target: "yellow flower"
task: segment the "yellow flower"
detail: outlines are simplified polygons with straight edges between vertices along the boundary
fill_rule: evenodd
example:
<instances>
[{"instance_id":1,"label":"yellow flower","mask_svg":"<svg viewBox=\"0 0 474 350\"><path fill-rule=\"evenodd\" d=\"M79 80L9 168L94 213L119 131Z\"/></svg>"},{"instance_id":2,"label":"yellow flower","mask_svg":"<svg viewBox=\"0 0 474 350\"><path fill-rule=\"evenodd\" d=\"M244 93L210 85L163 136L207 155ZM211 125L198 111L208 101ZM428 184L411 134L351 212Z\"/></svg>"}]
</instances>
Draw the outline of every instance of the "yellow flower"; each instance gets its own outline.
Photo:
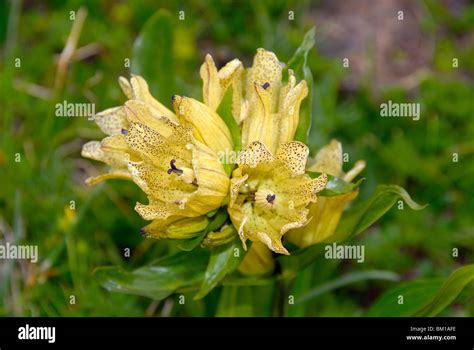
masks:
<instances>
[{"instance_id":1,"label":"yellow flower","mask_svg":"<svg viewBox=\"0 0 474 350\"><path fill-rule=\"evenodd\" d=\"M229 152L233 150L233 144L230 132L223 120L218 114L206 105L192 98L175 95L173 98L173 104L180 124L188 126L191 128L194 139L205 144L217 154L220 152Z\"/></svg>"},{"instance_id":2,"label":"yellow flower","mask_svg":"<svg viewBox=\"0 0 474 350\"><path fill-rule=\"evenodd\" d=\"M240 78L243 70L242 64L237 58L229 62L218 71L213 60L211 55L207 54L204 62L200 69L200 75L203 81L203 99L205 104L215 111L219 106L228 88L232 85L235 80Z\"/></svg>"},{"instance_id":3,"label":"yellow flower","mask_svg":"<svg viewBox=\"0 0 474 350\"><path fill-rule=\"evenodd\" d=\"M233 114L237 123L241 124L242 148L256 141L264 143L270 152L274 154L281 144L293 140L298 125L300 104L308 93L307 83L303 80L296 84L296 79L292 70L288 70L288 83L282 84L282 77L283 65L278 60L275 54L260 48L254 57L253 66L245 71L238 68L232 77L233 97Z\"/></svg>"},{"instance_id":4,"label":"yellow flower","mask_svg":"<svg viewBox=\"0 0 474 350\"><path fill-rule=\"evenodd\" d=\"M96 123L109 136L100 141L92 141L83 146L82 156L105 162L111 166L110 173L86 180L90 185L109 178L122 178L133 180L148 196L149 204L136 203L135 210L146 220L154 220L141 231L144 235L156 238L186 238L201 229L205 221L201 216L219 207L228 193L229 179L215 152L231 148L230 134L225 125L217 122L218 116L206 106L192 99L177 96L174 100L174 106L182 112L177 116L163 106L150 95L145 81L139 77L133 77L129 83L122 79L120 81L122 88L128 97L135 98L126 102L124 106L113 108L96 115ZM203 125L210 127L211 123L215 128L211 137L202 137ZM198 126L199 117L203 124Z\"/></svg>"},{"instance_id":5,"label":"yellow flower","mask_svg":"<svg viewBox=\"0 0 474 350\"><path fill-rule=\"evenodd\" d=\"M92 141L85 144L82 150L82 156L103 162L110 165L109 172L95 177L88 178L85 182L89 185L94 185L104 180L116 178L132 180L131 174L128 170L128 149L123 141L123 134L128 128L129 124L124 106L120 106L107 109L97 114L94 119L96 123L105 134L109 136L101 141ZM178 120L172 112L151 96L148 86L145 80L141 76L132 75L130 81L122 77L119 78L119 83L125 95L130 99L138 100L148 104L150 113L156 118L166 117L172 121L177 122Z\"/></svg>"},{"instance_id":6,"label":"yellow flower","mask_svg":"<svg viewBox=\"0 0 474 350\"><path fill-rule=\"evenodd\" d=\"M358 189L344 194L328 197L319 197L318 201L309 205L309 216L313 218L305 227L292 230L286 234L288 241L294 243L300 247L304 247L321 242L329 242L336 229L344 209L348 203L356 198L358 194ZM332 140L330 144L323 147L317 154L313 163L308 167L308 171L328 174L334 176L342 177L345 181L350 182L365 168L365 161L358 161L353 168L348 173L344 174L342 170L342 148L340 143L336 140Z\"/></svg>"},{"instance_id":7,"label":"yellow flower","mask_svg":"<svg viewBox=\"0 0 474 350\"><path fill-rule=\"evenodd\" d=\"M289 254L281 242L282 237L288 230L305 225L308 221L307 216L308 212L307 205L311 202L316 200L316 193L324 189L327 181L326 174L314 179L304 174L308 153L308 147L299 141L292 141L283 143L274 157L263 143L259 141L255 141L246 147L238 157L238 167L233 172L231 182L231 196L228 211L234 225L237 229L246 250L246 239L263 242L268 248L278 253Z\"/></svg>"}]
</instances>

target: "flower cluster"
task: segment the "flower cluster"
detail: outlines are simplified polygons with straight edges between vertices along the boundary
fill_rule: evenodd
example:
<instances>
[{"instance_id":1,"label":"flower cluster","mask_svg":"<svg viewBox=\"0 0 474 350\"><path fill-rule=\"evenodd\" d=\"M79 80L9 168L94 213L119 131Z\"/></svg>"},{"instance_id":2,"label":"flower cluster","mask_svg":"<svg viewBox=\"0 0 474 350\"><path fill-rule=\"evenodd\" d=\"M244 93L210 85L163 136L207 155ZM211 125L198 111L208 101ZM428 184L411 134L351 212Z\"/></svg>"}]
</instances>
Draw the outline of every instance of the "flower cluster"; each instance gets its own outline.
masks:
<instances>
[{"instance_id":1,"label":"flower cluster","mask_svg":"<svg viewBox=\"0 0 474 350\"><path fill-rule=\"evenodd\" d=\"M108 173L87 179L87 183L92 185L106 179L117 178L131 180L145 192L149 203L136 203L135 210L146 220L152 221L141 230L146 237L161 239L184 239L192 237L206 227L211 212L226 206L230 219L219 231L210 232L203 238L202 245L211 246L226 243L238 234L246 250L248 240L253 242L241 270L249 272L264 272L270 264L262 264L261 269L256 262L270 260L272 252L289 254L282 242L283 235L292 243L302 247L326 240L333 234L345 205L358 195L355 191L332 197L321 197L317 194L326 187L329 175L341 177L350 182L364 166L363 162L357 163L354 169L343 175L341 144L336 141L321 149L314 159L308 161L309 149L305 144L294 140L299 121L300 105L308 93L307 83L303 79L297 83L293 70L288 70L288 80L283 84L283 65L272 52L258 49L251 68L245 68L237 58L218 70L211 56L207 55L199 73L203 81L203 103L192 98L176 95L172 97L173 112L150 95L146 81L139 76L132 76L130 80L120 77L119 83L128 100L121 106L108 109L96 115L95 121L107 137L100 141L90 141L83 146L82 156L107 163L110 167ZM218 154L235 151L231 133L225 122L216 112L229 89L232 94L232 116L240 127L241 150L230 174L219 159ZM319 176L309 176L307 171L318 172Z\"/></svg>"}]
</instances>

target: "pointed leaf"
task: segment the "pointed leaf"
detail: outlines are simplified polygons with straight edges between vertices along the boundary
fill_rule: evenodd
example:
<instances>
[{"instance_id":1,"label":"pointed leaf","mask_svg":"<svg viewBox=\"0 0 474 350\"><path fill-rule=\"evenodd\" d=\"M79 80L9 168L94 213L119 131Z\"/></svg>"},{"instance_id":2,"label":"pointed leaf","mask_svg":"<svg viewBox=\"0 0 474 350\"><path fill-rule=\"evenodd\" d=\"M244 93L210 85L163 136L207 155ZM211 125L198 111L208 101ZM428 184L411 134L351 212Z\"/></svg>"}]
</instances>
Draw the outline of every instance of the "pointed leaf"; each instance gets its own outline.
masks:
<instances>
[{"instance_id":1,"label":"pointed leaf","mask_svg":"<svg viewBox=\"0 0 474 350\"><path fill-rule=\"evenodd\" d=\"M240 240L235 239L231 242L224 245L215 247L211 249L211 256L206 270L201 288L195 297L195 299L200 299L207 295L225 276L235 271L245 255Z\"/></svg>"},{"instance_id":2,"label":"pointed leaf","mask_svg":"<svg viewBox=\"0 0 474 350\"><path fill-rule=\"evenodd\" d=\"M222 288L222 292L220 296L216 317L249 317L254 316L254 312L252 302L252 291L251 287L246 287L226 286Z\"/></svg>"},{"instance_id":3,"label":"pointed leaf","mask_svg":"<svg viewBox=\"0 0 474 350\"><path fill-rule=\"evenodd\" d=\"M454 271L444 283L438 291L427 304L420 308L420 309L412 315L418 317L430 317L435 316L453 302L454 302L463 289L474 281L474 263L460 268Z\"/></svg>"},{"instance_id":4,"label":"pointed leaf","mask_svg":"<svg viewBox=\"0 0 474 350\"><path fill-rule=\"evenodd\" d=\"M358 188L365 179L363 178L359 180L355 183L350 183L341 178L336 176L328 175L328 181L325 189L317 194L320 196L324 196L328 197L331 196L335 196L347 193L353 191ZM306 173L312 178L318 177L322 173L310 172Z\"/></svg>"},{"instance_id":5,"label":"pointed leaf","mask_svg":"<svg viewBox=\"0 0 474 350\"><path fill-rule=\"evenodd\" d=\"M313 76L308 65L308 55L310 51L314 46L315 42L315 35L316 31L314 26L305 35L303 41L287 64L286 71L291 68L295 73L297 80L306 80L308 88L308 95L302 102L300 112L300 117L297 129L295 135L295 140L301 141L307 144L307 139L308 137L312 119Z\"/></svg>"},{"instance_id":6,"label":"pointed leaf","mask_svg":"<svg viewBox=\"0 0 474 350\"><path fill-rule=\"evenodd\" d=\"M369 270L371 271L354 272L347 274L341 277L329 282L323 284L313 289L295 300L295 304L304 303L314 299L323 294L348 285L358 282L373 279L379 280L396 281L399 279L398 275L390 271Z\"/></svg>"},{"instance_id":7,"label":"pointed leaf","mask_svg":"<svg viewBox=\"0 0 474 350\"><path fill-rule=\"evenodd\" d=\"M367 313L367 316L372 317L405 317L410 316L430 299L442 285L443 279L428 279L426 280L418 280L404 283L385 292L370 308Z\"/></svg>"},{"instance_id":8,"label":"pointed leaf","mask_svg":"<svg viewBox=\"0 0 474 350\"><path fill-rule=\"evenodd\" d=\"M161 9L148 19L134 43L131 64L131 73L141 75L147 82L154 97L169 107L171 106L171 96L176 93L175 86L173 62L173 20L171 15L168 11Z\"/></svg>"},{"instance_id":9,"label":"pointed leaf","mask_svg":"<svg viewBox=\"0 0 474 350\"><path fill-rule=\"evenodd\" d=\"M154 299L160 300L165 298L178 290L183 290L196 287L201 283L209 256L209 251L205 249L196 249L190 252L179 252L175 254L158 259L150 264L132 271L127 271L119 267L103 267L96 269L94 274L96 279L107 289L111 291L144 296Z\"/></svg>"},{"instance_id":10,"label":"pointed leaf","mask_svg":"<svg viewBox=\"0 0 474 350\"><path fill-rule=\"evenodd\" d=\"M389 210L399 199L403 199L410 208L416 210L422 210L426 205L422 206L413 201L407 192L401 187L394 185L378 185L372 195L365 200L360 202L344 213L335 234L332 239L335 241L343 241L348 239L353 236L358 234L365 230L375 222Z\"/></svg>"}]
</instances>

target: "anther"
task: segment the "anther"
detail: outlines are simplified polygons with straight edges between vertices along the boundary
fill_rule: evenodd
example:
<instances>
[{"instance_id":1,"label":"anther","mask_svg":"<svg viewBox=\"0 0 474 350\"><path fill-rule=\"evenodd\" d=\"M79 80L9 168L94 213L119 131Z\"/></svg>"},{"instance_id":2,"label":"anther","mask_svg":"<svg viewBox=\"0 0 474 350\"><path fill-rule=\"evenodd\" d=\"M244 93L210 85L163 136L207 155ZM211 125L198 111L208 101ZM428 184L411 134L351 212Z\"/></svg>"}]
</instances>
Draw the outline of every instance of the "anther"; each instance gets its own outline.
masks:
<instances>
[{"instance_id":1,"label":"anther","mask_svg":"<svg viewBox=\"0 0 474 350\"><path fill-rule=\"evenodd\" d=\"M174 159L173 158L170 162L170 169L167 170L167 172L168 174L175 173L178 175L182 175L183 174L183 170L180 169L175 166L176 160Z\"/></svg>"}]
</instances>

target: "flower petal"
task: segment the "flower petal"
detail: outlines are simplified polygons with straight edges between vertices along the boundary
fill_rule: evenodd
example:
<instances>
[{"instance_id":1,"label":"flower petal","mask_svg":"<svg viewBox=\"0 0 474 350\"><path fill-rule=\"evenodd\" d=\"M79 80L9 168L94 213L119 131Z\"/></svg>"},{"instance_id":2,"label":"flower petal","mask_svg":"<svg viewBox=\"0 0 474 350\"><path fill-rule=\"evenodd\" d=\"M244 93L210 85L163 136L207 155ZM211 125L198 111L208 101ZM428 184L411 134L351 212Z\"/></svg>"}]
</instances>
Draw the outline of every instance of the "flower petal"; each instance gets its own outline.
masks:
<instances>
[{"instance_id":1,"label":"flower petal","mask_svg":"<svg viewBox=\"0 0 474 350\"><path fill-rule=\"evenodd\" d=\"M314 172L326 173L333 176L341 176L342 172L342 147L340 142L334 139L329 144L321 148L317 154L312 165L308 167L308 170Z\"/></svg>"},{"instance_id":2,"label":"flower petal","mask_svg":"<svg viewBox=\"0 0 474 350\"><path fill-rule=\"evenodd\" d=\"M250 248L238 268L239 272L245 275L261 275L266 274L270 272L274 269L275 264L272 252L264 243L258 242L253 242Z\"/></svg>"},{"instance_id":3,"label":"flower petal","mask_svg":"<svg viewBox=\"0 0 474 350\"><path fill-rule=\"evenodd\" d=\"M359 191L353 191L341 195L330 197L319 197L317 202L309 205L309 216L311 220L306 227L289 231L286 235L288 241L300 247L304 247L321 242L329 241L331 236L334 234L344 209L346 205L357 197Z\"/></svg>"},{"instance_id":4,"label":"flower petal","mask_svg":"<svg viewBox=\"0 0 474 350\"><path fill-rule=\"evenodd\" d=\"M193 145L189 145L189 148L192 152L192 167L196 176L197 188L190 196L186 206L190 210L204 214L221 206L222 202L227 195L229 191L230 180L224 169L224 167L215 154L210 148L196 141Z\"/></svg>"},{"instance_id":5,"label":"flower petal","mask_svg":"<svg viewBox=\"0 0 474 350\"><path fill-rule=\"evenodd\" d=\"M128 123L125 112L122 106L118 107L113 107L96 114L94 119L96 123L103 132L108 135L117 135L121 134L122 130L128 128Z\"/></svg>"},{"instance_id":6,"label":"flower petal","mask_svg":"<svg viewBox=\"0 0 474 350\"><path fill-rule=\"evenodd\" d=\"M100 141L91 141L83 145L81 155L84 157L103 162L114 167L121 168L126 168L129 158L127 154L122 152L110 151L104 150Z\"/></svg>"},{"instance_id":7,"label":"flower petal","mask_svg":"<svg viewBox=\"0 0 474 350\"><path fill-rule=\"evenodd\" d=\"M286 167L290 170L293 175L301 175L305 173L306 164L309 153L309 149L304 143L297 141L291 141L285 143L281 145L276 156L276 158L283 162Z\"/></svg>"},{"instance_id":8,"label":"flower petal","mask_svg":"<svg viewBox=\"0 0 474 350\"><path fill-rule=\"evenodd\" d=\"M246 169L250 168L254 168L258 165L263 164L268 164L274 160L272 153L268 150L265 144L259 141L255 141L247 146L243 151L241 151L237 160L238 165L242 166L242 168Z\"/></svg>"},{"instance_id":9,"label":"flower petal","mask_svg":"<svg viewBox=\"0 0 474 350\"><path fill-rule=\"evenodd\" d=\"M203 99L205 104L215 111L220 104L225 94L227 89L231 84L235 78L241 74L243 69L242 64L237 58L229 62L222 68L218 71L211 55L207 54L205 60L200 69L200 74L203 81Z\"/></svg>"},{"instance_id":10,"label":"flower petal","mask_svg":"<svg viewBox=\"0 0 474 350\"><path fill-rule=\"evenodd\" d=\"M130 83L125 77L121 76L120 76L118 80L120 86L123 92L127 97L129 99L134 99L134 95L132 89L132 87Z\"/></svg>"},{"instance_id":11,"label":"flower petal","mask_svg":"<svg viewBox=\"0 0 474 350\"><path fill-rule=\"evenodd\" d=\"M110 179L115 179L132 180L131 176L128 170L120 169L111 169L108 173L99 175L94 177L90 177L85 181L86 185L90 186L94 186L103 181Z\"/></svg>"},{"instance_id":12,"label":"flower petal","mask_svg":"<svg viewBox=\"0 0 474 350\"><path fill-rule=\"evenodd\" d=\"M136 75L132 75L130 80L130 84L134 98L135 99L140 100L146 103L151 106L154 110L154 115L158 117L160 116L164 116L170 120L177 122L177 119L173 112L166 107L154 98L150 93L148 85L144 79L140 76Z\"/></svg>"},{"instance_id":13,"label":"flower petal","mask_svg":"<svg viewBox=\"0 0 474 350\"><path fill-rule=\"evenodd\" d=\"M217 113L204 104L194 99L175 95L173 104L179 119L185 125L191 126L193 135L196 140L206 145L216 153L233 150L233 144L231 135L229 130L224 122Z\"/></svg>"},{"instance_id":14,"label":"flower petal","mask_svg":"<svg viewBox=\"0 0 474 350\"><path fill-rule=\"evenodd\" d=\"M268 92L269 96L269 112L275 112L278 104L279 91L281 86L282 74L282 65L274 53L263 49L259 48L254 58L252 67L248 69L246 85L246 91L252 95L257 91L252 88L256 85L263 87L265 86L264 91ZM252 105L254 97L246 96Z\"/></svg>"},{"instance_id":15,"label":"flower petal","mask_svg":"<svg viewBox=\"0 0 474 350\"><path fill-rule=\"evenodd\" d=\"M300 81L295 87L295 79L293 71L289 69L289 81L280 91L280 98L278 111L278 126L277 130L279 131L277 145L293 140L298 126L300 108L302 100L308 95L308 88L305 80Z\"/></svg>"},{"instance_id":16,"label":"flower petal","mask_svg":"<svg viewBox=\"0 0 474 350\"><path fill-rule=\"evenodd\" d=\"M277 141L274 136L276 132L276 114L271 112L271 106L272 102L270 93L264 89L261 85L255 83L253 87L256 97L250 100L251 111L249 109L249 117L245 119L242 124L242 144L245 146L253 142L260 141L264 143L273 154L276 150Z\"/></svg>"}]
</instances>

